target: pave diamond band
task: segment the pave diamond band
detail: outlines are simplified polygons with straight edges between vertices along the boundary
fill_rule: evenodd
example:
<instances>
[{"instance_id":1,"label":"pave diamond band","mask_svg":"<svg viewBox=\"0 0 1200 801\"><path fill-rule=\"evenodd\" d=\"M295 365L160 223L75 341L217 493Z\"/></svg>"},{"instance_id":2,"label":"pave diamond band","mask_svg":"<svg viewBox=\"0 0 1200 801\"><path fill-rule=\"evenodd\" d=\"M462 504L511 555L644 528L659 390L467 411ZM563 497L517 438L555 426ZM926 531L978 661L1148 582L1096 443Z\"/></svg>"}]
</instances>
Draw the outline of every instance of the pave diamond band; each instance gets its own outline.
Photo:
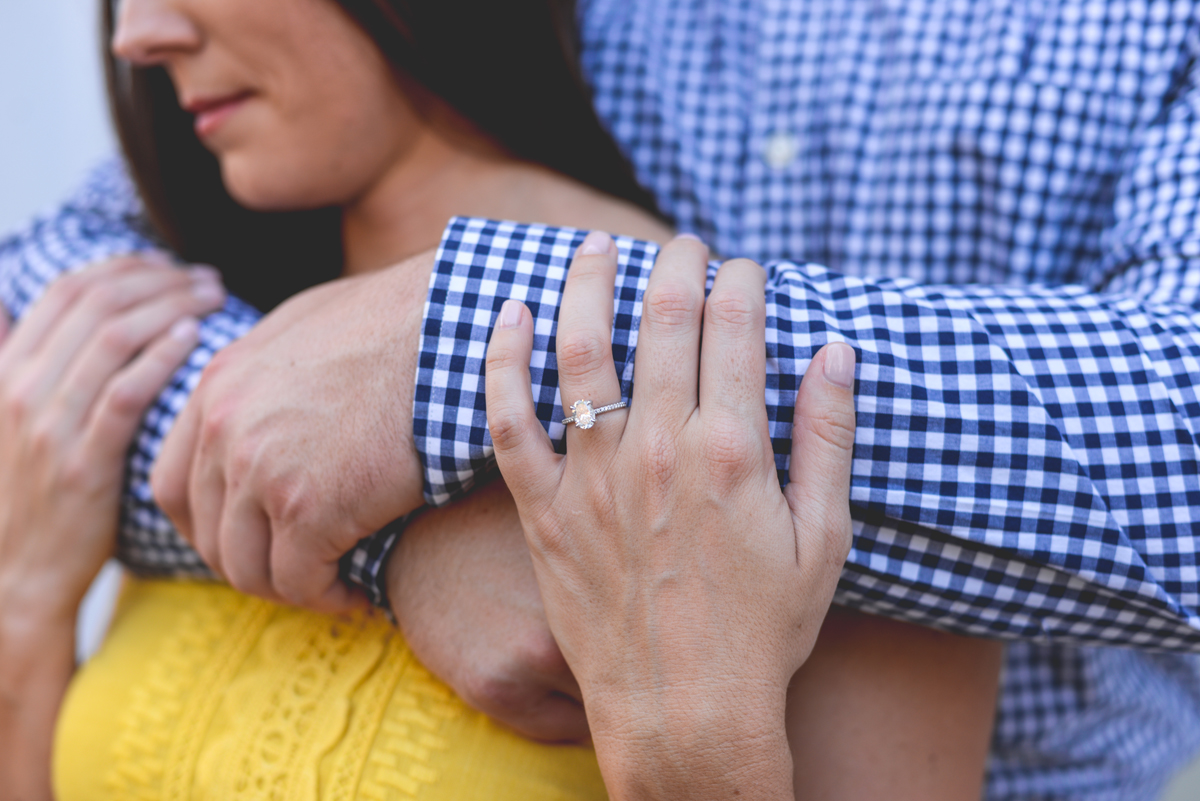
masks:
<instances>
[{"instance_id":1,"label":"pave diamond band","mask_svg":"<svg viewBox=\"0 0 1200 801\"><path fill-rule=\"evenodd\" d=\"M574 423L577 428L587 430L595 424L597 416L602 413L618 409L624 408L628 405L624 400L594 409L590 400L579 400L571 405L572 416L561 420L564 425Z\"/></svg>"}]
</instances>

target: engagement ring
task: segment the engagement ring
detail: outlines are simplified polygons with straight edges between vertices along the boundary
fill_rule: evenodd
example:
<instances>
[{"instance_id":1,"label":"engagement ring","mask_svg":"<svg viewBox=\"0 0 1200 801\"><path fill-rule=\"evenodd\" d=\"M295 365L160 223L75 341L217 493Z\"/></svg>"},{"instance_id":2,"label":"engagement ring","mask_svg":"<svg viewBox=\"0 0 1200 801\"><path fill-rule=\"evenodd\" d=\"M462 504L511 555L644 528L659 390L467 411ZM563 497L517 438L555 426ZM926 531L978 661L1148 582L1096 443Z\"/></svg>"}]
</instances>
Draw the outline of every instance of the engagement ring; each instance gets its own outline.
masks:
<instances>
[{"instance_id":1,"label":"engagement ring","mask_svg":"<svg viewBox=\"0 0 1200 801\"><path fill-rule=\"evenodd\" d=\"M627 403L623 400L593 410L591 400L578 400L570 407L573 413L571 417L563 419L562 424L574 423L578 429L590 429L595 424L597 416L602 413L627 407Z\"/></svg>"}]
</instances>

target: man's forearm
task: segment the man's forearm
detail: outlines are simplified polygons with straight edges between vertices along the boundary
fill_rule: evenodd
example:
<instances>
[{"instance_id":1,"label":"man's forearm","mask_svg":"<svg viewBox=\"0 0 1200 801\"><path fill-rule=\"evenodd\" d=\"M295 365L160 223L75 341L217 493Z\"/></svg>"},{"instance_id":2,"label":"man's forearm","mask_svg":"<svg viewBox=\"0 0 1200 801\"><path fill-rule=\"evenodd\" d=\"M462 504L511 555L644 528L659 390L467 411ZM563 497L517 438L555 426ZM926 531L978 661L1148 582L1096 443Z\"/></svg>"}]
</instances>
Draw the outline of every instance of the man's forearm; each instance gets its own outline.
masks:
<instances>
[{"instance_id":1,"label":"man's forearm","mask_svg":"<svg viewBox=\"0 0 1200 801\"><path fill-rule=\"evenodd\" d=\"M50 215L35 220L0 243L0 304L17 321L47 287L62 275L115 255L161 248L150 236L138 196L120 160L114 159L95 168L72 197ZM148 477L163 442L213 356L253 328L262 315L248 305L232 298L223 310L201 320L199 345L146 415L128 456L118 557L137 574L212 577L211 571L154 502ZM393 528L367 541L344 557L344 575L367 590L377 604L384 601L381 564L397 530ZM405 403L412 393L399 388L398 397ZM416 316L409 322L414 328L420 323Z\"/></svg>"},{"instance_id":2,"label":"man's forearm","mask_svg":"<svg viewBox=\"0 0 1200 801\"><path fill-rule=\"evenodd\" d=\"M768 293L768 404L777 454L787 454L791 399L813 353L831 338L849 341L860 353L857 393L860 424L852 491L857 535L838 597L850 606L968 634L1193 650L1200 647L1199 600L1187 576L1196 554L1178 552L1197 522L1200 453L1187 432L1200 426L1200 404L1193 403L1187 362L1200 352L1200 326L1187 309L1146 305L1135 298L1090 294L1081 287L1041 288L933 287L849 278L815 266L772 265ZM439 503L466 490L492 457L481 396L482 348L503 298L524 300L537 320L532 377L539 416L556 441L564 432L553 351L554 318L568 256L584 235L568 230L461 219L450 224L433 281L417 380L415 436L427 467L427 498ZM628 398L642 288L657 249L647 244L618 239L622 257L617 291L614 353Z\"/></svg>"}]
</instances>

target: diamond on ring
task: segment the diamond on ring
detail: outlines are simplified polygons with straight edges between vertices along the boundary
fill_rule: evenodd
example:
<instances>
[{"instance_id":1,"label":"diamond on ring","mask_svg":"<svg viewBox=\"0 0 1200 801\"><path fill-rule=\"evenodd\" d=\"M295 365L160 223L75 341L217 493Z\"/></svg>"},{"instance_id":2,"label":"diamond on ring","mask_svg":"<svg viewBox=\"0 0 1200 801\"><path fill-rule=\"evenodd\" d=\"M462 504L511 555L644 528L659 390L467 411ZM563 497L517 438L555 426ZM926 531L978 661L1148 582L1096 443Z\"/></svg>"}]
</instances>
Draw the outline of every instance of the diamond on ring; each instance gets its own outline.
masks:
<instances>
[{"instance_id":1,"label":"diamond on ring","mask_svg":"<svg viewBox=\"0 0 1200 801\"><path fill-rule=\"evenodd\" d=\"M593 410L591 400L581 399L571 405L572 416L562 420L563 425L574 423L577 428L586 430L594 426L598 415L602 413L626 407L627 403L623 400Z\"/></svg>"}]
</instances>

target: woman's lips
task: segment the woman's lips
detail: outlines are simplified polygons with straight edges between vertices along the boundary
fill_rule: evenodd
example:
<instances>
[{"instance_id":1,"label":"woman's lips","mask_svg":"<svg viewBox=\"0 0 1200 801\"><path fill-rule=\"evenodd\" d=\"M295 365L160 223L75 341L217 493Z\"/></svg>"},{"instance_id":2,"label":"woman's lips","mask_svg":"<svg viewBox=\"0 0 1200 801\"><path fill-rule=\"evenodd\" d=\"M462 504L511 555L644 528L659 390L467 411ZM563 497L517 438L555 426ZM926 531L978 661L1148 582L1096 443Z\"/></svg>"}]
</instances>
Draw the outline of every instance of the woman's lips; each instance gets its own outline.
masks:
<instances>
[{"instance_id":1,"label":"woman's lips","mask_svg":"<svg viewBox=\"0 0 1200 801\"><path fill-rule=\"evenodd\" d=\"M251 93L246 92L212 99L203 99L191 102L186 106L186 110L194 114L194 130L199 138L204 139L213 135L220 126L250 98Z\"/></svg>"}]
</instances>

